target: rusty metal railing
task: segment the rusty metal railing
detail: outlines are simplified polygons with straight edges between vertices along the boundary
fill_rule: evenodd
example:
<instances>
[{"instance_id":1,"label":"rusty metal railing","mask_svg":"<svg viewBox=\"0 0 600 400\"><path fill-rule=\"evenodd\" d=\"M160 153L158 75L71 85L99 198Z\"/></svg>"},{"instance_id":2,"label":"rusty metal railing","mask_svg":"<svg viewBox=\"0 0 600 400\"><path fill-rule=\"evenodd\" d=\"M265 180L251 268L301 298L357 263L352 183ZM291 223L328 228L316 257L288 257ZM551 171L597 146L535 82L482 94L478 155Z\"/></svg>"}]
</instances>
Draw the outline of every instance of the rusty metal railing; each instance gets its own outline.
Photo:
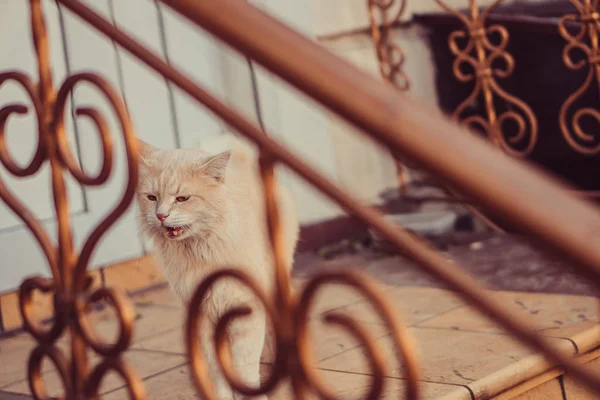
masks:
<instances>
[{"instance_id":1,"label":"rusty metal railing","mask_svg":"<svg viewBox=\"0 0 600 400\"><path fill-rule=\"evenodd\" d=\"M405 58L404 52L390 37L394 24L399 22L406 8L407 0L401 0L397 2L393 0L367 0L368 4L369 18L371 26L371 33L376 50L376 54L379 62L380 72L383 77L395 86L401 90L408 90L410 86L410 81L407 75L403 69Z\"/></svg>"},{"instance_id":2,"label":"rusty metal railing","mask_svg":"<svg viewBox=\"0 0 600 400\"><path fill-rule=\"evenodd\" d=\"M586 155L596 155L600 150L600 142L594 134L583 129L581 123L582 117L590 117L600 124L600 113L596 108L588 107L577 107L576 103L595 83L597 91L600 84L600 29L599 0L569 0L576 8L577 14L567 14L561 18L559 29L561 36L567 41L563 54L563 62L570 69L575 71L588 67L588 74L581 86L570 96L566 99L560 111L560 127L565 139L574 150ZM578 31L574 34L570 33L567 24L574 21L579 23ZM578 60L574 53L578 50L584 54L586 58Z\"/></svg>"},{"instance_id":3,"label":"rusty metal railing","mask_svg":"<svg viewBox=\"0 0 600 400\"><path fill-rule=\"evenodd\" d=\"M507 78L514 72L515 60L506 50L509 39L509 34L506 28L501 25L495 24L490 26L486 25L486 18L503 0L495 0L480 13L476 0L469 0L469 14L465 15L451 8L443 0L434 0L437 4L464 24L465 30L453 31L448 40L450 49L456 58L453 67L454 76L462 83L476 81L473 91L454 111L453 117L468 126L482 129L490 142L510 154L524 156L530 154L536 143L538 131L536 118L530 107L523 101L508 93L498 85L495 78ZM485 116L475 115L464 116L468 108L479 96L483 97L485 108ZM508 139L502 129L507 121L513 121L518 127L518 132ZM510 107L504 111L499 112L494 98L498 98ZM490 37L495 34L499 37L499 42L495 45ZM503 61L503 67L492 67L499 61ZM526 143L519 148L514 147L522 142ZM464 45L459 44L461 40L466 41ZM465 68L472 72L464 72Z\"/></svg>"},{"instance_id":4,"label":"rusty metal railing","mask_svg":"<svg viewBox=\"0 0 600 400\"><path fill-rule=\"evenodd\" d=\"M455 58L452 71L456 79L462 83L475 82L472 92L458 106L451 117L469 127L480 129L492 144L513 155L526 156L530 154L537 142L538 131L537 120L531 108L523 101L505 91L497 82L495 78L506 78L512 75L515 67L515 60L506 50L509 40L508 30L500 24L487 25L487 20L489 15L503 0L495 0L481 12L475 0L468 0L468 13L464 14L452 8L444 0L434 0L442 9L457 19L464 25L464 29L453 31L448 40L448 45ZM402 90L409 90L409 78L402 68L406 56L392 37L393 28L406 8L406 1L382 0L367 0L373 40L382 77ZM478 98L482 98L485 106L485 115L471 115L468 110ZM510 120L518 127L517 132L507 137L505 126ZM498 108L498 101L504 103L503 111ZM494 35L498 38L498 44L491 39ZM500 61L504 65L495 67Z\"/></svg>"},{"instance_id":5,"label":"rusty metal railing","mask_svg":"<svg viewBox=\"0 0 600 400\"><path fill-rule=\"evenodd\" d=\"M600 112L597 107L578 104L587 94L600 89L600 33L599 0L569 0L576 12L563 15L559 23L523 16L491 14L504 0L494 0L481 9L476 0L468 0L466 12L462 13L452 8L443 0L433 0L439 7L460 22L463 28L453 31L448 38L448 46L454 58L452 73L458 82L473 84L473 89L452 112L452 118L469 127L482 132L492 145L511 155L525 158L530 156L540 141L537 117L531 107L524 101L506 91L497 80L509 78L514 73L516 62L507 49L510 38L508 28L521 28L525 25L537 32L558 33L566 42L562 56L562 63L573 72L587 69L588 73L582 83L562 104L557 122L567 147L586 157L595 156L600 152L600 136L594 131L600 123ZM406 57L393 38L407 4L405 0L365 0L370 18L371 32L382 77L401 90L408 90L410 78L402 69ZM405 161L397 154L393 153L399 178L399 184L403 189L408 174ZM495 231L503 231L475 205L464 203L471 212ZM574 190L576 194L591 198L598 198L598 192ZM481 100L484 109L474 112L473 108ZM448 200L458 197L449 188L444 188L451 196ZM596 125L585 124L586 119ZM406 194L406 188L400 192Z\"/></svg>"},{"instance_id":6,"label":"rusty metal railing","mask_svg":"<svg viewBox=\"0 0 600 400\"><path fill-rule=\"evenodd\" d=\"M372 39L375 46L381 76L388 82L400 90L404 91L408 90L410 86L410 82L407 75L403 69L403 65L405 61L405 56L402 50L390 37L394 24L398 23L404 12L407 4L405 0L401 0L397 2L393 0L367 0ZM398 187L401 192L405 193L407 189L409 178L409 172L406 165L398 154L392 154L395 162L397 175Z\"/></svg>"},{"instance_id":7,"label":"rusty metal railing","mask_svg":"<svg viewBox=\"0 0 600 400\"><path fill-rule=\"evenodd\" d=\"M452 72L457 82L474 84L471 93L462 100L451 115L454 119L483 133L493 145L514 156L529 157L539 141L537 118L531 107L524 101L506 91L497 80L508 78L513 75L516 63L512 55L507 52L509 41L508 28L521 28L525 25L534 31L559 34L566 42L562 56L562 63L573 72L587 69L587 75L579 87L563 101L556 121L567 146L585 157L597 155L600 151L600 139L595 130L600 122L600 112L597 107L578 104L587 94L596 92L600 86L600 33L599 0L569 0L574 12L563 15L559 22L524 16L491 14L504 0L494 0L482 9L476 0L466 0L467 10L463 13L451 8L444 0L433 0L439 7L462 24L462 28L451 33L448 39L448 46L454 57ZM406 57L393 40L391 31L398 27L397 20L389 20L389 10L406 9L406 2L398 0L366 0L370 16L371 29L382 76L391 83L392 72L402 77L402 82L408 82L410 78L403 72L399 73ZM402 54L400 63L390 64L390 53ZM480 101L485 105L479 113L474 113L473 106ZM597 197L597 192L590 191L576 193L592 198ZM376 19L377 9L383 17ZM583 123L586 119L595 125ZM404 90L409 88L397 86Z\"/></svg>"},{"instance_id":8,"label":"rusty metal railing","mask_svg":"<svg viewBox=\"0 0 600 400\"><path fill-rule=\"evenodd\" d=\"M91 253L104 232L117 220L131 202L137 177L137 148L129 118L121 101L105 80L91 73L71 75L55 91L50 70L47 34L39 0L30 0L33 36L38 62L38 82L19 72L1 72L0 84L11 80L21 85L31 97L39 124L39 145L35 156L26 168L19 168L8 153L3 131L10 114L27 112L21 104L5 105L0 111L0 161L11 174L21 177L35 173L45 161L51 165L53 190L59 233L58 246L54 249L42 227L4 184L0 185L0 196L26 222L46 254L53 278L29 278L21 285L20 300L26 329L39 341L30 358L28 378L34 398L47 398L40 372L41 359L49 357L57 367L67 399L97 398L99 385L107 372L115 371L124 378L131 398L144 398L142 385L134 370L120 357L130 344L133 314L127 299L114 289L91 290L85 273ZM378 82L247 3L237 0L160 0L167 6L208 31L300 89L395 152L399 152L490 211L502 217L572 261L574 269L600 283L600 212L588 203L571 195L563 186L542 173L498 151L449 120L433 116L430 109L410 100L388 85ZM274 164L282 163L410 255L425 270L438 277L515 336L565 369L600 394L600 375L558 351L547 340L534 332L529 321L509 312L485 291L462 267L449 262L425 242L386 222L380 213L353 198L267 135L259 128L78 0L57 1L195 99L259 146L269 230L276 267L276 293L271 297L251 278L228 266L201 282L189 307L186 331L192 375L199 391L208 399L215 399L199 347L197 331L205 292L219 279L234 278L254 292L271 318L276 345L275 368L262 387L248 387L233 372L223 333L228 322L248 314L246 307L229 310L217 324L215 342L225 375L235 389L248 395L270 392L283 378L291 378L296 398L303 398L310 387L328 400L336 397L318 375L308 347L307 314L315 294L331 281L357 288L371 301L390 329L406 371L408 400L419 398L419 369L414 342L400 319L370 279L357 272L326 272L312 278L299 295L291 292L289 279L282 262L282 238L274 192ZM72 245L64 177L67 171L84 185L102 185L111 174L112 158L110 133L104 118L96 109L84 108L76 113L93 121L103 142L104 163L97 177L83 174L70 154L62 120L67 96L80 81L90 83L108 99L120 121L127 148L130 182L118 206L93 232L78 255ZM366 346L372 369L372 386L367 398L379 398L385 373L382 352L371 335L357 321L339 314L330 314L326 322L344 327ZM101 342L83 310L103 298L116 308L121 330L115 344ZM43 328L32 313L32 293L36 290L54 293L55 318L50 328ZM56 339L68 330L70 334L70 360L56 347ZM101 362L91 370L85 352L90 347L103 357Z\"/></svg>"},{"instance_id":9,"label":"rusty metal railing","mask_svg":"<svg viewBox=\"0 0 600 400\"><path fill-rule=\"evenodd\" d=\"M371 35L374 44L379 65L380 73L383 79L401 91L407 91L410 87L410 80L403 68L405 61L405 54L392 37L394 27L398 24L406 9L407 0L367 0L367 6L371 28ZM408 191L409 173L407 161L400 153L392 153L396 168L398 180L398 190L405 200ZM447 187L442 188L448 195L437 200L448 202L461 202L476 216L494 231L502 232L502 229L471 204L465 204L455 192ZM479 82L471 96L462 103L465 105L456 110L454 118L461 115L461 108L465 108L482 90L482 86ZM495 112L491 98L486 104L492 107L491 121L486 125L490 133L497 130L496 124L491 123L496 121ZM463 53L467 53L474 48L472 42ZM474 116L470 118L475 122L481 120L481 117ZM489 95L491 95L488 85L484 84ZM497 131L494 136L503 137ZM452 14L461 15L456 12L451 9ZM468 126L470 121L463 121ZM455 70L461 71L455 65ZM449 9L442 3L438 3ZM471 57L471 61L476 62Z\"/></svg>"}]
</instances>

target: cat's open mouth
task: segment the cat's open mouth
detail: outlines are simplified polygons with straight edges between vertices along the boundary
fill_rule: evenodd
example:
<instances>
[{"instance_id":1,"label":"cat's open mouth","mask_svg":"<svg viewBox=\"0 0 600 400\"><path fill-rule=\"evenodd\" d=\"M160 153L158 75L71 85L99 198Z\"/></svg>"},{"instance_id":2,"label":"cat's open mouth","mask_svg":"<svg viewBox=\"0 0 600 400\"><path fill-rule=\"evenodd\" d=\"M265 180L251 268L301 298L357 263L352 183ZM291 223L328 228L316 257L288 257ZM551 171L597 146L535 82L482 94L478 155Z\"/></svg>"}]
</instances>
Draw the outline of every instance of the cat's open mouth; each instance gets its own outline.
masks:
<instances>
[{"instance_id":1,"label":"cat's open mouth","mask_svg":"<svg viewBox=\"0 0 600 400\"><path fill-rule=\"evenodd\" d=\"M167 237L172 239L180 237L185 231L185 227L181 226L182 227L164 227L165 233Z\"/></svg>"}]
</instances>

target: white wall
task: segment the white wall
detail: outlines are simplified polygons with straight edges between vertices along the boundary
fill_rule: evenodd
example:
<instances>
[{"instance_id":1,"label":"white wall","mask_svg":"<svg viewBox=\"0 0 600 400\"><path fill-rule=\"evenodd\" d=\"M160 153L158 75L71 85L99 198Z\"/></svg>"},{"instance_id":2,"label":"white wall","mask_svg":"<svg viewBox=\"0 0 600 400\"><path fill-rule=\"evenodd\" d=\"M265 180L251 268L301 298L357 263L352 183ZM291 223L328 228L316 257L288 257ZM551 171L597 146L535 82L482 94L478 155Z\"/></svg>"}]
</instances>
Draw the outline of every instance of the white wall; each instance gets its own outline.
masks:
<instances>
[{"instance_id":1,"label":"white wall","mask_svg":"<svg viewBox=\"0 0 600 400\"><path fill-rule=\"evenodd\" d=\"M280 140L320 172L337 181L337 170L333 134L329 126L329 116L323 108L261 67L255 64L262 112L264 121L268 134ZM278 172L283 182L291 191L298 205L300 220L304 225L333 217L341 213L338 207L286 169L282 167ZM232 104L256 121L249 69L245 58L229 50L224 50L226 73L224 80L227 87L227 97ZM261 9L287 23L293 28L309 37L314 37L313 17L306 1L288 0L260 0L251 2Z\"/></svg>"},{"instance_id":2,"label":"white wall","mask_svg":"<svg viewBox=\"0 0 600 400\"><path fill-rule=\"evenodd\" d=\"M386 150L364 135L332 114L329 119L330 129L334 135L339 181L346 189L366 202L375 203L379 201L379 196L383 191L397 186L396 169L393 159ZM393 39L404 51L406 55L404 69L410 80L411 86L408 96L414 96L437 108L437 103L432 56L423 33L419 28L410 28L395 32ZM374 47L368 33L358 33L334 39L322 40L320 42L331 51L381 80Z\"/></svg>"}]
</instances>

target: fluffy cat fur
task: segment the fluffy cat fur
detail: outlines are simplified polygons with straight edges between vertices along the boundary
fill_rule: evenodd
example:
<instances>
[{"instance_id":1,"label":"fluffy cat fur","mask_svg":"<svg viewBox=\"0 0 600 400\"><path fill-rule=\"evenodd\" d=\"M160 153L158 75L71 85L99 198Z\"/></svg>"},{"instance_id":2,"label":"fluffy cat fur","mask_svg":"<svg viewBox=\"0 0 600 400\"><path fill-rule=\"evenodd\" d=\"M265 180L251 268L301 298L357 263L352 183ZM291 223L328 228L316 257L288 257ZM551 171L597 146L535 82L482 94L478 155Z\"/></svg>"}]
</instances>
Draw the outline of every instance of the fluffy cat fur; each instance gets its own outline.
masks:
<instances>
[{"instance_id":1,"label":"fluffy cat fur","mask_svg":"<svg viewBox=\"0 0 600 400\"><path fill-rule=\"evenodd\" d=\"M163 150L140 141L140 180L138 194L142 233L153 242L155 255L173 291L184 303L188 303L200 281L210 273L225 267L235 267L249 274L268 291L272 290L274 275L273 260L266 227L264 196L256 156L239 142L235 142L232 150L213 155L198 149ZM214 324L224 312L242 304L250 306L253 311L250 317L236 320L229 328L229 336L235 368L245 383L259 386L259 363L265 340L266 320L263 310L251 294L237 282L222 281L214 286L202 306L208 321L202 321L201 338L217 397L224 399L241 399L245 397L233 392L222 376L215 356L213 340ZM277 186L277 193L282 226L285 233L285 257L287 269L291 269L298 233L298 222L292 198L284 188Z\"/></svg>"}]
</instances>

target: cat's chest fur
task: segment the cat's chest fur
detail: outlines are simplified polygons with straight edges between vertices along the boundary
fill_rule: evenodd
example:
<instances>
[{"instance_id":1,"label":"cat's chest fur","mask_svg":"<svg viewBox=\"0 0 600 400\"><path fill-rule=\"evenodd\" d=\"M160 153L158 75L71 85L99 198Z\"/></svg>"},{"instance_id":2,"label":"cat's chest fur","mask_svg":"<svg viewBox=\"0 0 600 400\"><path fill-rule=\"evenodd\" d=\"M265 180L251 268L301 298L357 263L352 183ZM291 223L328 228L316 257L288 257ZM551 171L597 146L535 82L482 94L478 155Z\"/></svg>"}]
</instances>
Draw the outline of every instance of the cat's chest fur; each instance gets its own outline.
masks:
<instances>
[{"instance_id":1,"label":"cat's chest fur","mask_svg":"<svg viewBox=\"0 0 600 400\"><path fill-rule=\"evenodd\" d=\"M210 274L220 269L227 268L233 268L244 271L263 284L267 278L265 274L270 268L270 260L266 259L264 252L258 251L264 246L259 235L255 235L254 240L247 240L251 237L218 237L213 235L203 240L186 241L162 244L156 252L165 275L173 292L185 303L190 300L199 283ZM218 309L236 302L244 302L248 297L248 293L240 287L239 282L227 282L227 283L215 286L211 291L209 303L219 304ZM211 308L217 307L208 305Z\"/></svg>"}]
</instances>

